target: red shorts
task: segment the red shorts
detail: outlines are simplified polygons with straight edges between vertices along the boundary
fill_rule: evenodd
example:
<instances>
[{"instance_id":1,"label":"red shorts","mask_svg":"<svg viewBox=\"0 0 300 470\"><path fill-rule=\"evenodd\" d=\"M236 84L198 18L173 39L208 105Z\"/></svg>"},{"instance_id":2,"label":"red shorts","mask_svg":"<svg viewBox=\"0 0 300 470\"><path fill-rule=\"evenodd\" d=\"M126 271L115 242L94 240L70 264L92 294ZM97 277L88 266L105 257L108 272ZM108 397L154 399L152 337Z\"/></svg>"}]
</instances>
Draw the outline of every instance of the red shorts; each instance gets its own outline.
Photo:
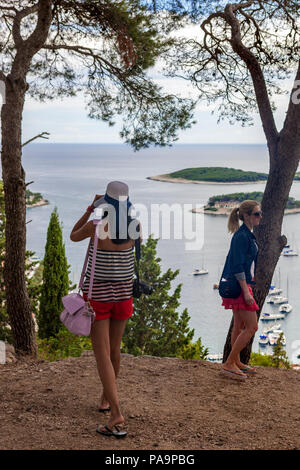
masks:
<instances>
[{"instance_id":1,"label":"red shorts","mask_svg":"<svg viewBox=\"0 0 300 470\"><path fill-rule=\"evenodd\" d=\"M226 307L224 308L226 309L241 310L251 311L255 311L259 310L259 306L257 304L254 299L254 303L250 305L245 303L243 292L241 292L240 296L236 298L222 298L222 306ZM251 295L253 296L253 292L251 287L248 283L248 288Z\"/></svg>"},{"instance_id":2,"label":"red shorts","mask_svg":"<svg viewBox=\"0 0 300 470\"><path fill-rule=\"evenodd\" d=\"M93 308L96 315L95 320L100 320L110 318L117 320L123 320L127 319L132 315L133 311L133 296L131 298L117 302L104 302L100 301L90 300L90 303ZM84 292L83 297L86 302L88 297Z\"/></svg>"}]
</instances>

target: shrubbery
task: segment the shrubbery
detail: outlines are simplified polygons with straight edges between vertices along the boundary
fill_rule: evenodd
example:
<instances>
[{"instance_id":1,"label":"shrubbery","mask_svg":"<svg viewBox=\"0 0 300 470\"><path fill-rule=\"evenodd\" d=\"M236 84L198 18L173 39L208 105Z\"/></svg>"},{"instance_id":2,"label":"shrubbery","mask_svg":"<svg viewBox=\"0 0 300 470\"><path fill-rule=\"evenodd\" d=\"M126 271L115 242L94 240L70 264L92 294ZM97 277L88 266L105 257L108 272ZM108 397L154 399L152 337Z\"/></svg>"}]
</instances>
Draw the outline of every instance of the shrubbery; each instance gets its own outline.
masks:
<instances>
[{"instance_id":1,"label":"shrubbery","mask_svg":"<svg viewBox=\"0 0 300 470\"><path fill-rule=\"evenodd\" d=\"M47 338L42 339L40 338L37 339L38 353L39 358L49 361L53 361L71 356L74 357L79 357L84 350L91 350L92 346L90 337L82 337L75 335L71 333L63 326L59 332L54 336Z\"/></svg>"}]
</instances>

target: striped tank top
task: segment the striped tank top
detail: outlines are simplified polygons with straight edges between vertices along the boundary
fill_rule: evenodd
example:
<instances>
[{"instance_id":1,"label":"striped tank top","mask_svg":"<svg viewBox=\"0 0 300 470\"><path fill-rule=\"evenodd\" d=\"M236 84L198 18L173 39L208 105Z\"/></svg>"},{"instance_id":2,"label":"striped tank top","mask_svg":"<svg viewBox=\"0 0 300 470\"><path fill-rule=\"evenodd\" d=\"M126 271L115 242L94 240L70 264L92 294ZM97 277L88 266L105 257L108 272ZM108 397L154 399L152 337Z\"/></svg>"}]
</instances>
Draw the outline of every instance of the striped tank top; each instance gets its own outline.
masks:
<instances>
[{"instance_id":1,"label":"striped tank top","mask_svg":"<svg viewBox=\"0 0 300 470\"><path fill-rule=\"evenodd\" d=\"M132 297L133 291L134 257L134 249L132 247L128 249L116 251L102 250L97 247L93 284L91 298L96 301L109 302L116 302L128 299ZM91 273L93 250L93 240L90 246L88 262L85 278L82 289L83 292L88 295L90 277Z\"/></svg>"}]
</instances>

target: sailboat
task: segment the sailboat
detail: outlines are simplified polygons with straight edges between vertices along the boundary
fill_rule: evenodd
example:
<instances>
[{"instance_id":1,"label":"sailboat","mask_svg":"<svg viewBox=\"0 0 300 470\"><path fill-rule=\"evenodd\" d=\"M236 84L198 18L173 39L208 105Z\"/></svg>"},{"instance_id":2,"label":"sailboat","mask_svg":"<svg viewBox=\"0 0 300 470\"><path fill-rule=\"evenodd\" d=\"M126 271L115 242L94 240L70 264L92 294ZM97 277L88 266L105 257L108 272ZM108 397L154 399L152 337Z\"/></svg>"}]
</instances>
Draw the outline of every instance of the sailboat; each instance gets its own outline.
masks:
<instances>
[{"instance_id":1,"label":"sailboat","mask_svg":"<svg viewBox=\"0 0 300 470\"><path fill-rule=\"evenodd\" d=\"M271 285L269 288L269 292L268 295L270 296L274 295L278 295L282 293L282 289L278 288L274 287L276 286Z\"/></svg>"},{"instance_id":2,"label":"sailboat","mask_svg":"<svg viewBox=\"0 0 300 470\"><path fill-rule=\"evenodd\" d=\"M196 270L195 268L192 274L195 276L203 275L208 274L208 270L204 268L204 254L202 257L202 268L200 269L196 268Z\"/></svg>"},{"instance_id":3,"label":"sailboat","mask_svg":"<svg viewBox=\"0 0 300 470\"><path fill-rule=\"evenodd\" d=\"M279 312L286 313L290 313L292 311L293 307L289 303L285 303L279 307ZM288 299L289 285L289 280L287 275L287 297Z\"/></svg>"},{"instance_id":4,"label":"sailboat","mask_svg":"<svg viewBox=\"0 0 300 470\"><path fill-rule=\"evenodd\" d=\"M271 313L266 312L262 313L260 318L262 322L263 321L273 321L285 319L285 314L283 313Z\"/></svg>"},{"instance_id":5,"label":"sailboat","mask_svg":"<svg viewBox=\"0 0 300 470\"><path fill-rule=\"evenodd\" d=\"M288 249L283 251L283 256L288 257L294 256L298 256L298 254L295 250L291 249Z\"/></svg>"},{"instance_id":6,"label":"sailboat","mask_svg":"<svg viewBox=\"0 0 300 470\"><path fill-rule=\"evenodd\" d=\"M298 256L298 250L295 250L290 247L290 245L288 245L288 248L285 247L282 254L284 255L282 256L289 257L294 256ZM294 243L294 233L292 238L293 240L293 245Z\"/></svg>"}]
</instances>

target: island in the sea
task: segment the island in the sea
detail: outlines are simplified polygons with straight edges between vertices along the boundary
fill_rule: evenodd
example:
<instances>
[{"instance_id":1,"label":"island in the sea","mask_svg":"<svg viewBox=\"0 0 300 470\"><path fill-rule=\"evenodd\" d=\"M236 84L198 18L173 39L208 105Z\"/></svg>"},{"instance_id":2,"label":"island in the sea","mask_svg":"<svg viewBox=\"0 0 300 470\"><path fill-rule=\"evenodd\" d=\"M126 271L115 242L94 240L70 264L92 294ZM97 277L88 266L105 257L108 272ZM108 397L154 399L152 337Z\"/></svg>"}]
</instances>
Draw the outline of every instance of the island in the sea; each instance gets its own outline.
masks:
<instances>
[{"instance_id":1,"label":"island in the sea","mask_svg":"<svg viewBox=\"0 0 300 470\"><path fill-rule=\"evenodd\" d=\"M268 173L256 172L224 167L201 167L197 168L188 168L170 173L161 175L148 177L148 179L159 181L182 183L216 184L237 184L260 183L265 183L268 177Z\"/></svg>"},{"instance_id":2,"label":"island in the sea","mask_svg":"<svg viewBox=\"0 0 300 470\"><path fill-rule=\"evenodd\" d=\"M199 213L203 213L211 215L219 215L228 216L233 208L237 207L245 200L254 200L260 204L262 200L263 196L263 192L246 192L244 193L235 193L222 195L218 195L210 197L207 204L203 208L197 209L192 209L192 212ZM300 212L300 201L296 200L292 197L289 197L285 209L285 214L296 213Z\"/></svg>"},{"instance_id":3,"label":"island in the sea","mask_svg":"<svg viewBox=\"0 0 300 470\"><path fill-rule=\"evenodd\" d=\"M239 169L224 167L201 167L197 168L187 168L167 174L147 177L147 179L158 181L177 183L204 184L242 184L265 183L268 178L268 174L262 172L246 171ZM294 179L300 181L300 172L297 172Z\"/></svg>"},{"instance_id":4,"label":"island in the sea","mask_svg":"<svg viewBox=\"0 0 300 470\"><path fill-rule=\"evenodd\" d=\"M50 204L50 203L48 200L44 199L41 193L36 192L36 193L29 191L31 190L26 189L25 197L26 201L26 209L29 208L45 205Z\"/></svg>"}]
</instances>

